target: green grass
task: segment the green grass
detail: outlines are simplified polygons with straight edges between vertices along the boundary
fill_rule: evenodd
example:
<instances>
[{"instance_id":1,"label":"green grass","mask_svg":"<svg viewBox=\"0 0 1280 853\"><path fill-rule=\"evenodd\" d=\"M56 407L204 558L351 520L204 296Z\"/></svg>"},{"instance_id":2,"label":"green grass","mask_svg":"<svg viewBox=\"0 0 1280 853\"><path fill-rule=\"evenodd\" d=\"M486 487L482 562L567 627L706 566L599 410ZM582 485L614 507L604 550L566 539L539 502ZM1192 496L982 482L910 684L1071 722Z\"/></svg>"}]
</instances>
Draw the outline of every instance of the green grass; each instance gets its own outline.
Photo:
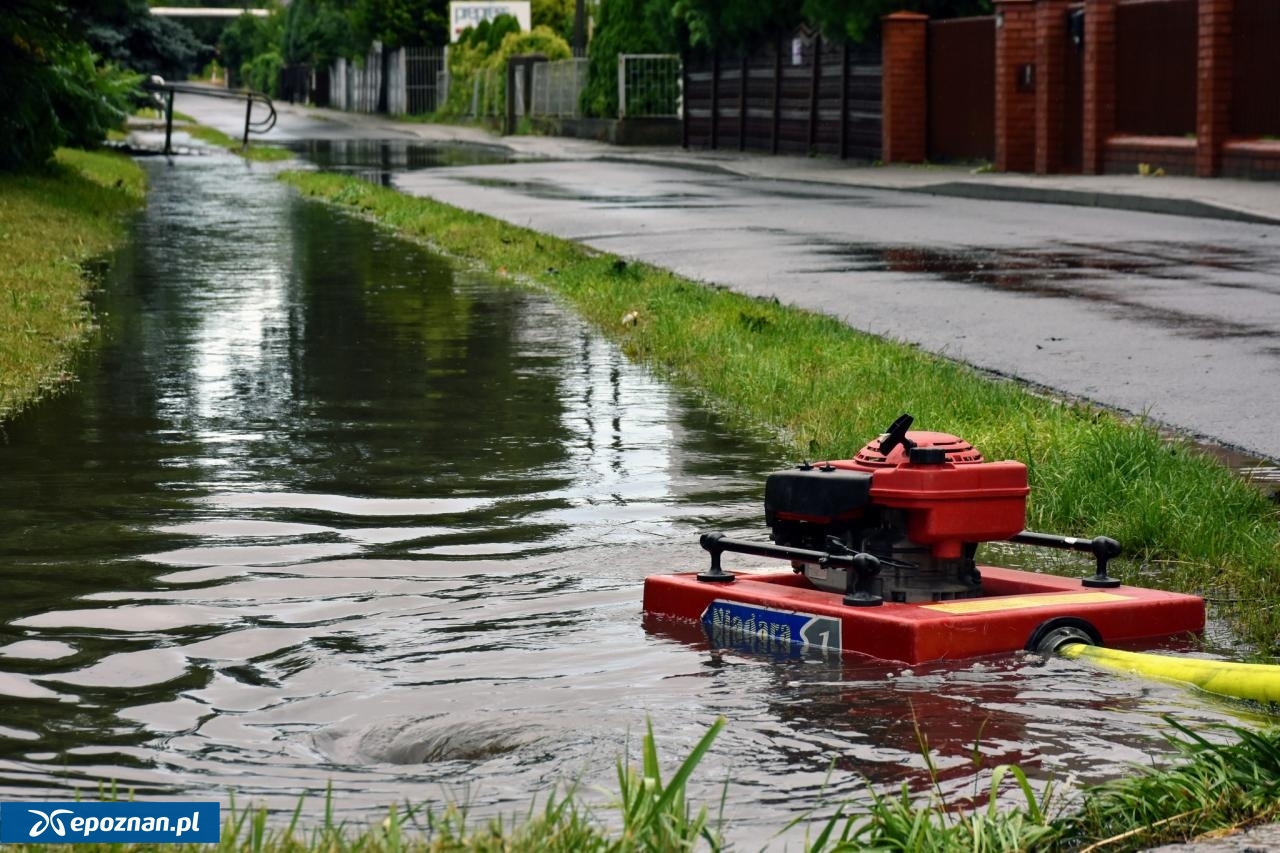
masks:
<instances>
[{"instance_id":1,"label":"green grass","mask_svg":"<svg viewBox=\"0 0 1280 853\"><path fill-rule=\"evenodd\" d=\"M1147 849L1155 845L1186 840L1208 833L1229 831L1280 819L1280 729L1254 731L1232 726L1221 727L1230 734L1225 743L1214 743L1169 718L1178 735L1168 737L1181 756L1171 768L1136 767L1130 775L1090 790L1081 809L1054 822L1054 836L1061 849L1086 850L1104 849L1110 853Z\"/></svg>"},{"instance_id":2,"label":"green grass","mask_svg":"<svg viewBox=\"0 0 1280 853\"><path fill-rule=\"evenodd\" d=\"M50 170L38 175L0 175L0 242L4 247L4 264L0 266L0 421L73 379L68 370L73 353L93 327L86 295L93 284L86 265L101 257L124 236L125 217L143 202L145 183L142 171L128 158L115 154L60 149Z\"/></svg>"},{"instance_id":3,"label":"green grass","mask_svg":"<svg viewBox=\"0 0 1280 853\"><path fill-rule=\"evenodd\" d=\"M924 735L917 725L916 736L934 786L925 799L915 794L905 785L892 796L869 791L869 804L860 808L846 803L821 825L805 849L811 853L864 850L919 851L923 853L961 853L1036 850L1048 850L1062 833L1053 823L1055 790L1051 782L1038 794L1020 766L1002 764L992 769L985 796L979 798L976 780L973 801L986 801L985 806L970 809L947 802L938 780L938 772ZM1001 809L998 796L1008 787L1015 787L1024 805ZM977 743L972 751L975 775L983 769L983 758Z\"/></svg>"},{"instance_id":4,"label":"green grass","mask_svg":"<svg viewBox=\"0 0 1280 853\"><path fill-rule=\"evenodd\" d=\"M1280 652L1280 513L1263 495L1187 442L1165 439L1149 424L1129 421L1087 405L1050 400L1014 382L993 379L965 366L901 344L858 333L833 318L741 296L519 227L339 175L290 172L282 177L306 195L354 210L455 257L494 270L504 277L558 293L638 360L650 363L701 394L736 426L765 431L779 439L779 455L793 459L847 458L903 412L913 413L918 428L948 431L970 439L989 459L1016 458L1028 464L1032 488L1027 527L1072 535L1110 535L1122 541L1130 560L1115 567L1129 579L1247 603L1225 613L1238 634L1267 656Z\"/></svg>"},{"instance_id":5,"label":"green grass","mask_svg":"<svg viewBox=\"0 0 1280 853\"><path fill-rule=\"evenodd\" d=\"M1037 793L1021 768L1010 764L994 767L977 806L945 801L926 740L919 745L935 781L933 790L920 794L905 788L889 796L870 791L863 803L845 802L824 820L805 813L786 829L809 826L803 849L809 853L843 853L855 851L915 851L921 853L1010 853L1014 851L1133 851L1255 825L1280 818L1280 730L1257 732L1225 725L1226 742L1214 743L1170 720L1176 732L1168 738L1180 755L1170 768L1138 767L1121 779L1082 790L1076 806L1067 810L1051 784ZM6 847L15 853L74 850L78 853L205 853L243 851L254 853L464 853L675 853L679 851L725 849L723 837L703 806L695 813L686 801L686 785L726 722L720 717L664 783L651 725L642 740L640 768L618 762L618 793L603 817L571 788L508 818L474 819L464 804L390 806L385 817L364 825L336 820L332 791L326 796L323 817L312 830L299 826L305 800L299 801L288 823L272 822L265 809L228 809L218 844L13 844ZM1014 794L1015 805L999 806L1000 795ZM975 744L975 769L981 769L982 757ZM102 799L118 799L111 790Z\"/></svg>"},{"instance_id":6,"label":"green grass","mask_svg":"<svg viewBox=\"0 0 1280 853\"><path fill-rule=\"evenodd\" d=\"M299 822L305 802L300 800L288 824L273 826L265 809L236 810L234 803L225 816L219 844L131 844L79 843L74 845L14 844L5 846L12 853L65 853L119 853L124 850L163 853L211 853L215 851L243 851L279 853L322 851L329 853L461 853L630 853L637 850L670 853L700 848L718 850L724 845L717 830L711 827L705 807L694 813L686 801L686 784L726 722L719 717L664 783L651 725L641 743L642 761L639 769L618 761L618 795L608 812L617 812L617 819L606 822L571 789L561 796L552 790L541 807L533 805L526 812L507 819L472 820L465 805L421 806L389 806L386 817L369 825L348 824L334 819L332 792L326 797L323 821L313 830L300 829ZM108 791L104 799L117 799Z\"/></svg>"},{"instance_id":7,"label":"green grass","mask_svg":"<svg viewBox=\"0 0 1280 853\"><path fill-rule=\"evenodd\" d=\"M1021 768L1004 764L992 770L985 806L967 808L946 803L938 786L925 797L904 789L892 797L871 793L871 804L846 816L842 808L822 825L807 849L811 853L834 851L918 851L922 853L963 853L1037 850L1122 853L1190 840L1204 834L1227 832L1280 819L1280 729L1257 731L1222 725L1225 740L1215 743L1168 718L1174 732L1166 737L1178 756L1168 767L1137 766L1120 779L1083 789L1075 806L1068 809L1051 784L1037 795ZM1020 805L1000 809L995 803L1001 790L1014 794ZM930 770L934 771L927 745L922 739L920 747ZM982 762L975 746L975 764Z\"/></svg>"},{"instance_id":8,"label":"green grass","mask_svg":"<svg viewBox=\"0 0 1280 853\"><path fill-rule=\"evenodd\" d=\"M291 152L284 148L251 144L247 147L242 147L242 140L228 135L217 129L202 125L194 124L184 129L193 137L236 153L252 161L269 162L289 159L293 156Z\"/></svg>"}]
</instances>

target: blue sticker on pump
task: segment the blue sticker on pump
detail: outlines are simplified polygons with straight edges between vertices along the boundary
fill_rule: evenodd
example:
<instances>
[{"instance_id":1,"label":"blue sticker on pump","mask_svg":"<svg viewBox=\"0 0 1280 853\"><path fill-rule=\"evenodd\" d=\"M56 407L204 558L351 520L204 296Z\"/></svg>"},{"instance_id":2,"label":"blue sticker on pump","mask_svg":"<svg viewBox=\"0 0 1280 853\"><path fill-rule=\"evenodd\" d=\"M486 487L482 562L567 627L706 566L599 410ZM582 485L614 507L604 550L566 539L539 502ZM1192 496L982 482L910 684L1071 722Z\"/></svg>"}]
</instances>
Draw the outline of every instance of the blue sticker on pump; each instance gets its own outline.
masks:
<instances>
[{"instance_id":1,"label":"blue sticker on pump","mask_svg":"<svg viewBox=\"0 0 1280 853\"><path fill-rule=\"evenodd\" d=\"M800 612L782 610L723 600L713 600L703 613L701 622L714 645L748 651L775 654L799 654L805 647L822 652L832 651L839 652L842 648L841 623L839 619Z\"/></svg>"}]
</instances>

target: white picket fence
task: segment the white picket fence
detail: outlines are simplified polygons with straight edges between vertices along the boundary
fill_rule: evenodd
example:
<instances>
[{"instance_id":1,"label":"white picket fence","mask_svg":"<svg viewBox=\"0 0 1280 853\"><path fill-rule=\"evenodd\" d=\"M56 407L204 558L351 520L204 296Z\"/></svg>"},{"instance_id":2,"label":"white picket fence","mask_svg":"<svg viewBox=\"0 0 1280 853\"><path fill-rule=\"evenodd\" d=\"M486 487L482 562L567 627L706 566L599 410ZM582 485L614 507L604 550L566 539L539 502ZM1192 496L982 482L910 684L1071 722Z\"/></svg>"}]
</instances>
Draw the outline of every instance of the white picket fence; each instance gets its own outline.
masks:
<instances>
[{"instance_id":1,"label":"white picket fence","mask_svg":"<svg viewBox=\"0 0 1280 853\"><path fill-rule=\"evenodd\" d=\"M340 57L330 68L330 107L339 110L368 113L378 112L382 93L384 66L386 73L386 112L394 115L430 113L443 101L443 93L439 88L440 71L445 67L446 49L441 47L403 48L386 53L385 60L382 45L376 41L360 65Z\"/></svg>"}]
</instances>

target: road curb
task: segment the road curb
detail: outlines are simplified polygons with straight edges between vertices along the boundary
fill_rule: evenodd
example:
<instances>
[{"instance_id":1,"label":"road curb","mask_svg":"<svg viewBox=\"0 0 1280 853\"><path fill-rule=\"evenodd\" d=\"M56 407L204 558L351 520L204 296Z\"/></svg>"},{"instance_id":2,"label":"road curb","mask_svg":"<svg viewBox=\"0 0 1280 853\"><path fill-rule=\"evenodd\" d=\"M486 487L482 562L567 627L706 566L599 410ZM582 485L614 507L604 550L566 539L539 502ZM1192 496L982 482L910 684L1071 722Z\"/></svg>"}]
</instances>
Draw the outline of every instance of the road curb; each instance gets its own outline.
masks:
<instances>
[{"instance_id":1,"label":"road curb","mask_svg":"<svg viewBox=\"0 0 1280 853\"><path fill-rule=\"evenodd\" d=\"M1189 199L1146 196L1121 193L987 184L964 182L951 182L918 187L901 187L899 191L985 200L1012 201L1105 208L1272 225L1280 224L1280 218L1256 214L1251 212Z\"/></svg>"}]
</instances>

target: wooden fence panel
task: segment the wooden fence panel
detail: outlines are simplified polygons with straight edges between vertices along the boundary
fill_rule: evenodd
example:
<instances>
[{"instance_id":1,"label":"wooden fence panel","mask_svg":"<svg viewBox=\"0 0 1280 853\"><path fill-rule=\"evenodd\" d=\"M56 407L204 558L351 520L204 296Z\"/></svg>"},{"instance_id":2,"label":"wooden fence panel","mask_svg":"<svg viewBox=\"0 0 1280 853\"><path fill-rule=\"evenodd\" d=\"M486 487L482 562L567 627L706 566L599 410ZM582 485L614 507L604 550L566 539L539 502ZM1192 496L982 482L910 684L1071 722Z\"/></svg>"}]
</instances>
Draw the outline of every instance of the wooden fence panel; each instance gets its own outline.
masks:
<instances>
[{"instance_id":1,"label":"wooden fence panel","mask_svg":"<svg viewBox=\"0 0 1280 853\"><path fill-rule=\"evenodd\" d=\"M804 30L768 42L747 54L685 56L684 85L685 130L687 146L796 154L817 153L877 160L880 152L880 55L878 46L866 47L828 43L815 32Z\"/></svg>"},{"instance_id":2,"label":"wooden fence panel","mask_svg":"<svg viewBox=\"0 0 1280 853\"><path fill-rule=\"evenodd\" d=\"M878 161L882 150L882 61L879 45L851 49L851 58L849 74L849 93L846 120L846 147L845 156Z\"/></svg>"}]
</instances>

